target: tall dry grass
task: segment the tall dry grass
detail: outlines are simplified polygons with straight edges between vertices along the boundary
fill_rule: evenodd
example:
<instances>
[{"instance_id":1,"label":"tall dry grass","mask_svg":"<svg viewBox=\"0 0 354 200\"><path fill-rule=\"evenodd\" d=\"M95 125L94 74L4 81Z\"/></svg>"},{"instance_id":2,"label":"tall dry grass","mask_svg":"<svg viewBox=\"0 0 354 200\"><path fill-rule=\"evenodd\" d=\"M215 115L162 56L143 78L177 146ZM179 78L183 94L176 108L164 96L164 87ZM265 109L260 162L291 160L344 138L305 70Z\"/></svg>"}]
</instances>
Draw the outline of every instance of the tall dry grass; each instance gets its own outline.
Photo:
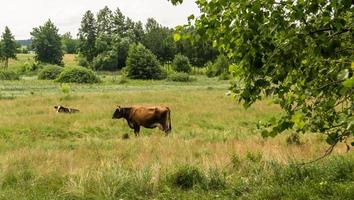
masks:
<instances>
[{"instance_id":1,"label":"tall dry grass","mask_svg":"<svg viewBox=\"0 0 354 200\"><path fill-rule=\"evenodd\" d=\"M248 182L257 185L258 178L267 181L272 173L271 163L277 163L283 166L303 160L309 160L322 155L327 146L322 135L306 134L301 136L302 145L289 145L286 141L287 133L274 138L261 138L256 126L257 122L277 115L281 110L269 100L265 100L246 110L226 96L222 90L206 90L154 91L117 91L113 93L55 94L25 96L10 100L0 100L0 173L3 196L9 197L20 190L25 190L24 194L31 194L39 198L42 193L44 198L113 199L117 198L136 199L147 197L164 199L173 195L170 177L183 166L196 166L206 175L207 185L214 184L211 171L215 170L227 174L224 178L220 175L216 180L221 180L220 185L224 185L222 179L231 184L239 184L237 176L242 176L246 179L255 178L256 182ZM137 105L166 105L172 109L172 134L166 137L159 130L142 129L140 137L135 137L124 120L112 120L112 115L116 105L124 106ZM53 106L58 104L80 109L81 113L69 115L55 113ZM203 197L204 189L196 189L191 198L213 197L213 192ZM333 154L344 154L345 146L340 144ZM131 137L127 140L121 139L124 133L129 133ZM180 190L182 200L188 194ZM227 193L225 197L232 197ZM18 198L24 198L19 194Z\"/></svg>"}]
</instances>

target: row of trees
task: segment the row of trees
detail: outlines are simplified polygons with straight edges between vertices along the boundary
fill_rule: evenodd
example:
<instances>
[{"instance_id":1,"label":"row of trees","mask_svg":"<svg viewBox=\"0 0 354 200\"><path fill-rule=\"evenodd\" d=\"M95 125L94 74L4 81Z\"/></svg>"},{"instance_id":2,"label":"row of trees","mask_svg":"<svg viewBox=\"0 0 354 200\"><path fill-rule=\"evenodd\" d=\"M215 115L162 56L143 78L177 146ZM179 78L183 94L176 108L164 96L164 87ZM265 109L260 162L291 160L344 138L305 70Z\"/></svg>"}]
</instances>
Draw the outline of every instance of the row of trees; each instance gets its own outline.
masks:
<instances>
[{"instance_id":1,"label":"row of trees","mask_svg":"<svg viewBox=\"0 0 354 200\"><path fill-rule=\"evenodd\" d=\"M163 26L150 17L144 27L141 21L135 22L128 17L124 16L118 7L113 13L108 7L104 7L95 16L91 11L87 11L83 16L77 39L73 38L69 32L61 36L58 32L58 28L49 20L41 26L34 28L31 34L31 39L32 43L30 47L35 53L35 59L40 62L62 65L63 53L79 53L79 64L83 66L90 67L96 70L119 70L126 66L126 61L129 49L131 45L140 43L153 53L157 57L158 61L164 63L171 62L177 54L181 54L187 57L193 66L204 66L206 62L212 60L216 57L217 53L212 47L210 42L199 41L192 44L191 40L183 39L176 42L173 37L174 30ZM11 42L3 42L4 49L1 58L5 60L6 66L9 58L14 58L16 51L14 39L7 27L4 37L11 38L6 40ZM9 50L9 45L13 45L13 50ZM193 28L189 28L188 32L193 32Z\"/></svg>"},{"instance_id":2,"label":"row of trees","mask_svg":"<svg viewBox=\"0 0 354 200\"><path fill-rule=\"evenodd\" d=\"M118 8L113 12L107 6L99 11L96 17L91 11L87 11L83 17L81 23L81 27L79 30L79 52L81 57L86 65L90 65L94 68L100 70L115 70L120 69L125 66L129 48L132 43L140 43L152 52L162 62L168 62L172 61L176 54L181 53L188 57L191 61L193 65L199 66L203 66L208 60L213 59L216 55L216 51L211 47L210 43L199 42L197 45L193 44L188 40L182 40L176 43L173 39L173 34L174 30L160 25L157 21L152 18L148 19L144 27L140 21L136 22L132 21L129 17L124 16Z\"/></svg>"}]
</instances>

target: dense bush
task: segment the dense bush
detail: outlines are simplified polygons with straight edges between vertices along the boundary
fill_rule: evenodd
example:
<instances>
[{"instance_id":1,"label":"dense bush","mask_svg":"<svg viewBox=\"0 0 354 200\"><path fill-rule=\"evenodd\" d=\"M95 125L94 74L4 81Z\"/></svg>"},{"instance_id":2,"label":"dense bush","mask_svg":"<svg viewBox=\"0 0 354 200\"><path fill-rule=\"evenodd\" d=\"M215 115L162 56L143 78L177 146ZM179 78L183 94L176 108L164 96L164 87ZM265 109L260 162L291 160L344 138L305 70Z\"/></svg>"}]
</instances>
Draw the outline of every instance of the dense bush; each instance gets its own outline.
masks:
<instances>
[{"instance_id":1,"label":"dense bush","mask_svg":"<svg viewBox=\"0 0 354 200\"><path fill-rule=\"evenodd\" d=\"M172 65L174 70L178 72L183 72L187 73L191 72L191 65L189 61L188 57L184 56L180 54L176 55L173 61Z\"/></svg>"},{"instance_id":2,"label":"dense bush","mask_svg":"<svg viewBox=\"0 0 354 200\"><path fill-rule=\"evenodd\" d=\"M128 54L127 61L127 65L128 77L134 79L162 79L166 78L167 74L160 66L160 64L157 59L155 55L149 50L145 48L142 44L138 44L136 45L131 45Z\"/></svg>"},{"instance_id":3,"label":"dense bush","mask_svg":"<svg viewBox=\"0 0 354 200\"><path fill-rule=\"evenodd\" d=\"M204 187L207 185L207 181L206 177L202 171L196 167L192 166L183 166L178 169L172 176L172 181L173 185L181 188L182 189L191 189L196 186Z\"/></svg>"},{"instance_id":4,"label":"dense bush","mask_svg":"<svg viewBox=\"0 0 354 200\"><path fill-rule=\"evenodd\" d=\"M66 67L60 74L56 81L64 83L96 83L100 82L100 80L98 76L91 70L83 67Z\"/></svg>"},{"instance_id":5,"label":"dense bush","mask_svg":"<svg viewBox=\"0 0 354 200\"><path fill-rule=\"evenodd\" d=\"M31 75L35 74L41 69L44 67L43 64L38 63L40 62L35 62L31 63L26 61L27 62L25 62L21 65L20 66L15 68L16 72L18 72L20 74L24 74Z\"/></svg>"},{"instance_id":6,"label":"dense bush","mask_svg":"<svg viewBox=\"0 0 354 200\"><path fill-rule=\"evenodd\" d=\"M168 76L168 80L172 81L181 82L188 82L196 80L192 78L189 75L189 74L182 72L176 72L178 73L173 73Z\"/></svg>"},{"instance_id":7,"label":"dense bush","mask_svg":"<svg viewBox=\"0 0 354 200\"><path fill-rule=\"evenodd\" d=\"M20 77L19 76L16 72L9 70L0 70L0 80L19 80Z\"/></svg>"},{"instance_id":8,"label":"dense bush","mask_svg":"<svg viewBox=\"0 0 354 200\"><path fill-rule=\"evenodd\" d=\"M44 66L44 68L40 70L38 75L38 79L45 80L53 80L57 78L62 71L63 70L62 67L54 65L47 65L49 66Z\"/></svg>"}]
</instances>

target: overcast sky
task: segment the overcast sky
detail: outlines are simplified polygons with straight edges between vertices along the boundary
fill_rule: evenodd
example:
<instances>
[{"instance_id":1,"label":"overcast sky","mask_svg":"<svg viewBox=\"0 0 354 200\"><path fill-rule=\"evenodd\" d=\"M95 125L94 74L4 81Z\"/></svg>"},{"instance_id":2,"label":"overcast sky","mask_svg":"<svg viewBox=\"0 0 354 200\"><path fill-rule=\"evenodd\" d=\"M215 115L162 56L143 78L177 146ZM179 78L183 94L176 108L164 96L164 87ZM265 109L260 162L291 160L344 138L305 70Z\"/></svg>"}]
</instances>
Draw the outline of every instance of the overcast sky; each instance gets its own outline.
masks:
<instances>
[{"instance_id":1,"label":"overcast sky","mask_svg":"<svg viewBox=\"0 0 354 200\"><path fill-rule=\"evenodd\" d=\"M4 31L5 26L9 27L16 39L30 39L30 33L34 27L37 27L49 19L58 27L60 33L70 32L76 36L83 15L88 9L95 13L107 5L111 10L115 10L118 6L124 15L136 21L140 20L145 24L147 18L152 17L156 19L161 24L165 26L173 27L187 22L187 17L192 14L199 15L199 10L193 0L184 0L183 5L174 6L166 0L0 0L0 33Z\"/></svg>"}]
</instances>

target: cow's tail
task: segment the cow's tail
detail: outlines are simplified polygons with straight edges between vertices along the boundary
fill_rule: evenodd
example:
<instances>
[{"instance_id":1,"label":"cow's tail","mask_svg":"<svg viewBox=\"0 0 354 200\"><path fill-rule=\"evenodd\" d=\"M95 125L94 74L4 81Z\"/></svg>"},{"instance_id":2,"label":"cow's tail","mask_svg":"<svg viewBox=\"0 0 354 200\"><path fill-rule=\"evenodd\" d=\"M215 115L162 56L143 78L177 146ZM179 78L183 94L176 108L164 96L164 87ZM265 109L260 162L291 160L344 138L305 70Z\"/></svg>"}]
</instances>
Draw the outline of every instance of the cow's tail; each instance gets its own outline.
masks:
<instances>
[{"instance_id":1,"label":"cow's tail","mask_svg":"<svg viewBox=\"0 0 354 200\"><path fill-rule=\"evenodd\" d=\"M170 133L172 128L171 125L171 112L168 106L167 108L168 112L167 113L167 117L168 123L167 121L168 125L168 128L167 133Z\"/></svg>"}]
</instances>

